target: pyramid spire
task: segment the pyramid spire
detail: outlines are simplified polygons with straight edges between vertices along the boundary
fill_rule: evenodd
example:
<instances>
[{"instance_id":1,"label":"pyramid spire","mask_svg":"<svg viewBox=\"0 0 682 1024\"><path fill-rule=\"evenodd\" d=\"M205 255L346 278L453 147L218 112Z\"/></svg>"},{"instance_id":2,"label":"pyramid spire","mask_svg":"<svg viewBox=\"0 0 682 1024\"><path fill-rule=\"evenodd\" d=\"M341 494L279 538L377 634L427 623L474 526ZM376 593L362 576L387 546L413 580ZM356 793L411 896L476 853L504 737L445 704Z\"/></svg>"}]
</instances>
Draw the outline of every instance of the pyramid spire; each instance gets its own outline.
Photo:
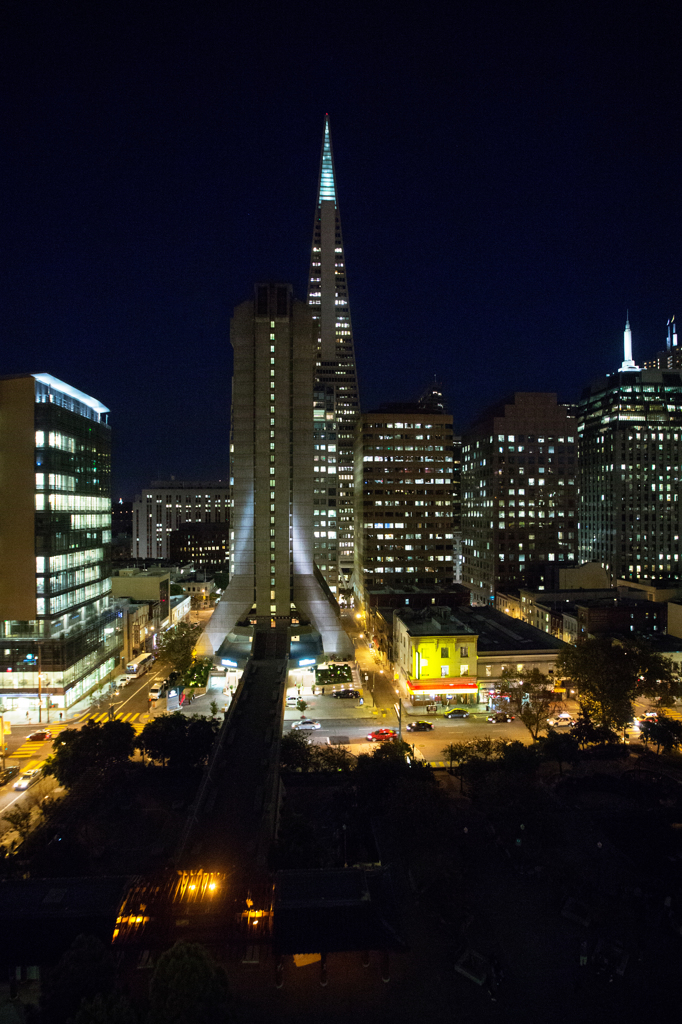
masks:
<instances>
[{"instance_id":1,"label":"pyramid spire","mask_svg":"<svg viewBox=\"0 0 682 1024\"><path fill-rule=\"evenodd\" d=\"M323 140L320 169L318 193L318 206L324 200L333 200L336 205L336 196L335 179L331 138L329 115L325 114L325 119Z\"/></svg>"},{"instance_id":2,"label":"pyramid spire","mask_svg":"<svg viewBox=\"0 0 682 1024\"><path fill-rule=\"evenodd\" d=\"M320 521L315 523L315 560L332 592L337 596L349 587L354 555L353 516L353 430L359 414L358 390L344 251L329 117L325 114L312 241L307 301L312 313L317 345L314 393L315 492L319 501Z\"/></svg>"}]
</instances>

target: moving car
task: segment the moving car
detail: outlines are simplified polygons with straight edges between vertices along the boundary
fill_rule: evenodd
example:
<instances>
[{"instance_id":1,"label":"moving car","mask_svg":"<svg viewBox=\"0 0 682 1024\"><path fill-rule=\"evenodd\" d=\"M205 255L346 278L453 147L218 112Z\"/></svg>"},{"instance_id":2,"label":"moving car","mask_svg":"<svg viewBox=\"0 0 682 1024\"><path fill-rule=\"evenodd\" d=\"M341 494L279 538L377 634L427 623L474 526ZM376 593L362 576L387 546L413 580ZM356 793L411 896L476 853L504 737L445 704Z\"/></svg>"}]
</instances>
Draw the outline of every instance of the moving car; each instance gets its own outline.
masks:
<instances>
[{"instance_id":1,"label":"moving car","mask_svg":"<svg viewBox=\"0 0 682 1024\"><path fill-rule=\"evenodd\" d=\"M487 721L495 724L500 723L506 723L510 722L514 720L515 716L510 715L505 712L498 711L488 716Z\"/></svg>"},{"instance_id":2,"label":"moving car","mask_svg":"<svg viewBox=\"0 0 682 1024\"><path fill-rule=\"evenodd\" d=\"M366 738L371 741L381 742L397 738L397 731L389 728L382 728L373 731L369 734L368 734Z\"/></svg>"},{"instance_id":3,"label":"moving car","mask_svg":"<svg viewBox=\"0 0 682 1024\"><path fill-rule=\"evenodd\" d=\"M445 712L443 717L450 719L455 718L468 718L470 713L462 708L454 708Z\"/></svg>"},{"instance_id":4,"label":"moving car","mask_svg":"<svg viewBox=\"0 0 682 1024\"><path fill-rule=\"evenodd\" d=\"M292 730L303 731L316 730L321 728L321 724L319 721L308 718L303 718L298 721L293 723Z\"/></svg>"},{"instance_id":5,"label":"moving car","mask_svg":"<svg viewBox=\"0 0 682 1024\"><path fill-rule=\"evenodd\" d=\"M330 695L336 698L358 699L361 698L360 692L353 688L345 688L334 692Z\"/></svg>"},{"instance_id":6,"label":"moving car","mask_svg":"<svg viewBox=\"0 0 682 1024\"><path fill-rule=\"evenodd\" d=\"M29 769L24 772L14 784L13 789L21 791L26 790L39 781L42 776L42 769Z\"/></svg>"},{"instance_id":7,"label":"moving car","mask_svg":"<svg viewBox=\"0 0 682 1024\"><path fill-rule=\"evenodd\" d=\"M47 740L52 739L52 735L51 731L46 729L42 729L32 733L27 737L28 740L34 742L43 741Z\"/></svg>"},{"instance_id":8,"label":"moving car","mask_svg":"<svg viewBox=\"0 0 682 1024\"><path fill-rule=\"evenodd\" d=\"M7 768L0 771L0 786L4 786L6 784L19 773L20 770L18 766L12 766Z\"/></svg>"},{"instance_id":9,"label":"moving car","mask_svg":"<svg viewBox=\"0 0 682 1024\"><path fill-rule=\"evenodd\" d=\"M575 724L575 721L569 713L564 712L547 719L547 724L551 727L555 728L560 727L569 727Z\"/></svg>"},{"instance_id":10,"label":"moving car","mask_svg":"<svg viewBox=\"0 0 682 1024\"><path fill-rule=\"evenodd\" d=\"M419 720L414 722L409 722L406 726L407 731L431 731L434 727L432 723L428 721L423 720Z\"/></svg>"}]
</instances>

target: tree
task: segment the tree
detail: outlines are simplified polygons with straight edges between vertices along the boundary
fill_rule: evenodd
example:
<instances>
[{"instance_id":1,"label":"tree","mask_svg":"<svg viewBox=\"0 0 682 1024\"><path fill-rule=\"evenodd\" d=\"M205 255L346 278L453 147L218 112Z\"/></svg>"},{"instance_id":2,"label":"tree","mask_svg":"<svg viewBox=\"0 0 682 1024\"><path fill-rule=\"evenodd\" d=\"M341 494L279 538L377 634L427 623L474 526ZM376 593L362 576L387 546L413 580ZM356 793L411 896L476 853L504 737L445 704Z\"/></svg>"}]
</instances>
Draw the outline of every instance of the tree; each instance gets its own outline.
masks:
<instances>
[{"instance_id":1,"label":"tree","mask_svg":"<svg viewBox=\"0 0 682 1024\"><path fill-rule=\"evenodd\" d=\"M83 778L85 772L91 769L103 769L127 762L135 751L135 731L132 724L118 720L106 721L100 724L90 720L80 730L72 729L65 729L53 743L53 754L47 759L44 769L45 774L55 776L61 785L72 788Z\"/></svg>"},{"instance_id":2,"label":"tree","mask_svg":"<svg viewBox=\"0 0 682 1024\"><path fill-rule=\"evenodd\" d=\"M12 827L19 836L22 842L25 841L31 829L32 809L29 807L19 806L5 813L4 818Z\"/></svg>"},{"instance_id":3,"label":"tree","mask_svg":"<svg viewBox=\"0 0 682 1024\"><path fill-rule=\"evenodd\" d=\"M560 675L579 691L581 704L588 716L607 728L621 729L632 719L633 701L636 696L649 696L666 702L672 701L679 690L679 678L670 661L654 653L641 641L620 640L605 636L599 636L587 640L575 647L566 648L558 654L557 669Z\"/></svg>"},{"instance_id":4,"label":"tree","mask_svg":"<svg viewBox=\"0 0 682 1024\"><path fill-rule=\"evenodd\" d=\"M158 716L147 723L137 738L137 747L154 761L160 761L165 766L167 761L171 767L197 767L205 762L211 750L220 726L217 720L198 715L186 716L179 710L173 713Z\"/></svg>"},{"instance_id":5,"label":"tree","mask_svg":"<svg viewBox=\"0 0 682 1024\"><path fill-rule=\"evenodd\" d=\"M183 674L189 669L192 663L194 649L202 630L201 625L185 622L182 622L160 634L158 640L158 657L162 663Z\"/></svg>"},{"instance_id":6,"label":"tree","mask_svg":"<svg viewBox=\"0 0 682 1024\"><path fill-rule=\"evenodd\" d=\"M137 1024L137 1016L127 998L119 993L112 993L106 996L98 994L92 999L83 999L81 1006L75 1016L69 1019L69 1024Z\"/></svg>"},{"instance_id":7,"label":"tree","mask_svg":"<svg viewBox=\"0 0 682 1024\"><path fill-rule=\"evenodd\" d=\"M579 751L579 743L575 736L565 732L561 733L551 728L542 741L542 756L547 760L554 760L558 762L559 771L562 775L563 763L573 763L577 759Z\"/></svg>"},{"instance_id":8,"label":"tree","mask_svg":"<svg viewBox=\"0 0 682 1024\"><path fill-rule=\"evenodd\" d=\"M593 723L584 708L581 708L580 712L572 729L571 734L578 743L581 749L585 748L587 744L608 743L614 742L618 739L618 735L610 728L603 726L598 726Z\"/></svg>"},{"instance_id":9,"label":"tree","mask_svg":"<svg viewBox=\"0 0 682 1024\"><path fill-rule=\"evenodd\" d=\"M63 955L54 969L47 972L41 991L41 1004L42 1018L52 1024L64 1024L78 1012L84 1000L93 1000L97 995L108 996L113 990L116 973L116 965L111 951L98 939L89 935L79 935Z\"/></svg>"},{"instance_id":10,"label":"tree","mask_svg":"<svg viewBox=\"0 0 682 1024\"><path fill-rule=\"evenodd\" d=\"M161 955L154 971L150 986L150 1001L149 1024L212 1024L223 1024L228 1020L229 992L225 972L211 957L205 948L197 943L177 942L172 948Z\"/></svg>"},{"instance_id":11,"label":"tree","mask_svg":"<svg viewBox=\"0 0 682 1024\"><path fill-rule=\"evenodd\" d=\"M308 772L311 768L313 763L313 751L308 738L298 731L293 731L283 735L280 744L280 766L283 770Z\"/></svg>"},{"instance_id":12,"label":"tree","mask_svg":"<svg viewBox=\"0 0 682 1024\"><path fill-rule=\"evenodd\" d=\"M527 745L518 740L508 741L497 741L497 762L505 771L532 774L538 769L539 755L537 745Z\"/></svg>"},{"instance_id":13,"label":"tree","mask_svg":"<svg viewBox=\"0 0 682 1024\"><path fill-rule=\"evenodd\" d=\"M662 748L667 752L682 745L682 723L671 719L659 713L658 720L650 719L644 720L641 724L641 733L646 744L650 741L657 744L657 756Z\"/></svg>"},{"instance_id":14,"label":"tree","mask_svg":"<svg viewBox=\"0 0 682 1024\"><path fill-rule=\"evenodd\" d=\"M547 728L547 719L557 710L558 702L553 693L553 682L536 668L515 673L507 670L503 673L500 688L501 692L508 702L509 706L530 732L533 742L537 742L540 731Z\"/></svg>"}]
</instances>

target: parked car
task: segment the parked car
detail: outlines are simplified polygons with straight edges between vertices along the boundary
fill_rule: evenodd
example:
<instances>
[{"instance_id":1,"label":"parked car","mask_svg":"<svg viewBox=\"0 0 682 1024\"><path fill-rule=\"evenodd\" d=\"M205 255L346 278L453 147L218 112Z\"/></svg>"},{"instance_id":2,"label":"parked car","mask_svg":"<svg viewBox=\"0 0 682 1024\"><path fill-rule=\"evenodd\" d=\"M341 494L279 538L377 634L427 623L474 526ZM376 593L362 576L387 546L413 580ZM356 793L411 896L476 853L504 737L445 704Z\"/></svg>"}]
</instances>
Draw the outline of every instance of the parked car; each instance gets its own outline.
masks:
<instances>
[{"instance_id":1,"label":"parked car","mask_svg":"<svg viewBox=\"0 0 682 1024\"><path fill-rule=\"evenodd\" d=\"M345 688L334 692L330 696L342 699L361 699L361 693L357 690L353 688Z\"/></svg>"},{"instance_id":2,"label":"parked car","mask_svg":"<svg viewBox=\"0 0 682 1024\"><path fill-rule=\"evenodd\" d=\"M11 766L0 771L0 786L4 786L13 778L18 774L20 770L18 766Z\"/></svg>"},{"instance_id":3,"label":"parked car","mask_svg":"<svg viewBox=\"0 0 682 1024\"><path fill-rule=\"evenodd\" d=\"M46 729L42 729L32 733L26 738L30 741L37 742L52 739L52 732Z\"/></svg>"},{"instance_id":4,"label":"parked car","mask_svg":"<svg viewBox=\"0 0 682 1024\"><path fill-rule=\"evenodd\" d=\"M575 724L575 721L571 715L565 711L559 714L547 719L547 723L551 728L564 727L570 727Z\"/></svg>"},{"instance_id":5,"label":"parked car","mask_svg":"<svg viewBox=\"0 0 682 1024\"><path fill-rule=\"evenodd\" d=\"M414 722L409 722L406 726L407 731L430 731L434 728L433 723L423 720L419 720Z\"/></svg>"},{"instance_id":6,"label":"parked car","mask_svg":"<svg viewBox=\"0 0 682 1024\"><path fill-rule=\"evenodd\" d=\"M373 731L369 734L368 734L366 738L371 741L381 742L397 738L397 731L389 728L382 728Z\"/></svg>"},{"instance_id":7,"label":"parked car","mask_svg":"<svg viewBox=\"0 0 682 1024\"><path fill-rule=\"evenodd\" d=\"M13 789L19 791L26 790L38 782L42 775L42 769L27 769L14 784Z\"/></svg>"},{"instance_id":8,"label":"parked car","mask_svg":"<svg viewBox=\"0 0 682 1024\"><path fill-rule=\"evenodd\" d=\"M509 714L505 712L498 711L488 716L487 721L495 724L500 723L506 723L510 722L514 720L515 716Z\"/></svg>"},{"instance_id":9,"label":"parked car","mask_svg":"<svg viewBox=\"0 0 682 1024\"><path fill-rule=\"evenodd\" d=\"M298 694L288 694L286 698L286 707L296 707L298 703L299 699Z\"/></svg>"},{"instance_id":10,"label":"parked car","mask_svg":"<svg viewBox=\"0 0 682 1024\"><path fill-rule=\"evenodd\" d=\"M444 717L449 719L456 718L468 718L470 713L462 708L452 708L444 713Z\"/></svg>"},{"instance_id":11,"label":"parked car","mask_svg":"<svg viewBox=\"0 0 682 1024\"><path fill-rule=\"evenodd\" d=\"M292 730L303 731L317 730L321 728L321 724L319 721L309 718L303 718L298 721L293 723Z\"/></svg>"}]
</instances>

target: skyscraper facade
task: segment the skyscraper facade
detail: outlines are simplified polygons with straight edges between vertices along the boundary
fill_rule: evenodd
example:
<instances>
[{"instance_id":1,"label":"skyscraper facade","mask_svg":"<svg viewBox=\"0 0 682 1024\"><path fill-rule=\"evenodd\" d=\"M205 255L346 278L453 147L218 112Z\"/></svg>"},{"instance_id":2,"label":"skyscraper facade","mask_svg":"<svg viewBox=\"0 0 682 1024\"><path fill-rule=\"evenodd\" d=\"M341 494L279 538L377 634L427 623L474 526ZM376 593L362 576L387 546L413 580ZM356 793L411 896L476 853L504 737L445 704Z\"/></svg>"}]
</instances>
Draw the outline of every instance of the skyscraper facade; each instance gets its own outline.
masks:
<instances>
[{"instance_id":1,"label":"skyscraper facade","mask_svg":"<svg viewBox=\"0 0 682 1024\"><path fill-rule=\"evenodd\" d=\"M682 530L680 487L682 480L682 371L674 369L639 369L628 355L628 323L625 340L626 357L620 370L588 386L578 405L578 444L580 468L579 549L580 561L600 561L615 580L641 581L676 581L680 579L680 537ZM678 350L671 343L671 355Z\"/></svg>"},{"instance_id":2,"label":"skyscraper facade","mask_svg":"<svg viewBox=\"0 0 682 1024\"><path fill-rule=\"evenodd\" d=\"M462 438L462 583L471 589L476 600L489 601L499 586L542 585L542 568L546 562L573 563L577 550L576 487L576 421L567 407L558 403L556 394L546 393L515 393L513 398L488 411Z\"/></svg>"},{"instance_id":3,"label":"skyscraper facade","mask_svg":"<svg viewBox=\"0 0 682 1024\"><path fill-rule=\"evenodd\" d=\"M454 518L453 497L457 489L459 461L454 452L452 415L442 412L421 411L415 406L406 407L392 406L362 416L356 428L355 483L356 511L356 564L354 586L358 600L367 605L367 588L385 585L450 586L456 578L457 553Z\"/></svg>"},{"instance_id":4,"label":"skyscraper facade","mask_svg":"<svg viewBox=\"0 0 682 1024\"><path fill-rule=\"evenodd\" d=\"M328 114L325 119L308 285L308 305L312 311L316 348L314 383L314 479L313 483L315 508L320 514L317 518L314 541L314 558L331 591L338 597L349 588L354 559L353 491L354 487L353 466L354 429L359 413L358 389L344 250L338 201Z\"/></svg>"},{"instance_id":5,"label":"skyscraper facade","mask_svg":"<svg viewBox=\"0 0 682 1024\"><path fill-rule=\"evenodd\" d=\"M121 642L111 598L111 567L110 432L107 409L98 401L46 373L0 378L0 694L7 706L33 708L39 700L67 708L102 683L117 667Z\"/></svg>"},{"instance_id":6,"label":"skyscraper facade","mask_svg":"<svg viewBox=\"0 0 682 1024\"><path fill-rule=\"evenodd\" d=\"M313 376L315 357L315 332L311 312L304 302L295 300L289 283L258 283L253 298L236 307L231 326L231 342L234 351L231 432L232 501L230 539L230 582L202 638L202 653L215 653L228 635L238 627L288 620L296 635L307 621L319 631L326 653L346 656L353 651L325 588L323 578L315 575L313 546Z\"/></svg>"}]
</instances>

